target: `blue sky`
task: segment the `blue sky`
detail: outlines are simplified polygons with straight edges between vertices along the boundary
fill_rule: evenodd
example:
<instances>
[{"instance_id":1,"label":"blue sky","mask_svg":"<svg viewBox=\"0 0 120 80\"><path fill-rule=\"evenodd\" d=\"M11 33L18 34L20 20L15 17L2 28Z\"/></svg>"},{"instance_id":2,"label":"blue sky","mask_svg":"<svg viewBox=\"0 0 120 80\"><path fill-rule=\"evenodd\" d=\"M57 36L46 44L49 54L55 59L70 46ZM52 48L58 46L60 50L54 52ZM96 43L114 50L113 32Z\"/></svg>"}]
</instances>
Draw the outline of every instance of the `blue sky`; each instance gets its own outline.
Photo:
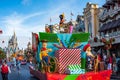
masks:
<instances>
[{"instance_id":1,"label":"blue sky","mask_svg":"<svg viewBox=\"0 0 120 80\"><path fill-rule=\"evenodd\" d=\"M87 2L96 3L100 8L105 2L105 0L0 0L0 29L4 30L3 31L3 34L1 34L0 39L0 47L7 46L7 44L9 39L13 33L13 31L15 31L18 38L18 45L21 47L25 48L28 41L31 41L31 32L35 32L37 33L42 31L43 33L44 29L44 25L46 24L50 24L50 17L52 20L51 24L59 23L59 15L64 12L66 20L69 21L70 19L70 14L72 11L73 15L74 13L73 20L76 20L76 16L79 14L83 14L83 10L86 6ZM5 43L3 44L1 43L4 39Z\"/></svg>"}]
</instances>

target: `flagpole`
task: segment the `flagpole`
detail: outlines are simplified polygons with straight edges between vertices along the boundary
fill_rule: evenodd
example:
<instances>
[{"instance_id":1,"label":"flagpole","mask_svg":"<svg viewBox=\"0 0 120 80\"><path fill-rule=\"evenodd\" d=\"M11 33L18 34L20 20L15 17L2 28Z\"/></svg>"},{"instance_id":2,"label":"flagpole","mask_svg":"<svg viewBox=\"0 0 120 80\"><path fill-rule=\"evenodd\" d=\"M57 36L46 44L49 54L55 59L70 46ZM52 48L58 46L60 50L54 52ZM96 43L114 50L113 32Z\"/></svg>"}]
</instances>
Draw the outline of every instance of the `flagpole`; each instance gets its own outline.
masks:
<instances>
[{"instance_id":1,"label":"flagpole","mask_svg":"<svg viewBox=\"0 0 120 80\"><path fill-rule=\"evenodd\" d=\"M50 26L52 21L52 20L50 16Z\"/></svg>"},{"instance_id":2,"label":"flagpole","mask_svg":"<svg viewBox=\"0 0 120 80\"><path fill-rule=\"evenodd\" d=\"M70 16L71 14L71 20L72 22L72 17L73 15L72 10Z\"/></svg>"},{"instance_id":3,"label":"flagpole","mask_svg":"<svg viewBox=\"0 0 120 80\"><path fill-rule=\"evenodd\" d=\"M72 21L72 11L70 15L71 15L71 20L69 21Z\"/></svg>"}]
</instances>

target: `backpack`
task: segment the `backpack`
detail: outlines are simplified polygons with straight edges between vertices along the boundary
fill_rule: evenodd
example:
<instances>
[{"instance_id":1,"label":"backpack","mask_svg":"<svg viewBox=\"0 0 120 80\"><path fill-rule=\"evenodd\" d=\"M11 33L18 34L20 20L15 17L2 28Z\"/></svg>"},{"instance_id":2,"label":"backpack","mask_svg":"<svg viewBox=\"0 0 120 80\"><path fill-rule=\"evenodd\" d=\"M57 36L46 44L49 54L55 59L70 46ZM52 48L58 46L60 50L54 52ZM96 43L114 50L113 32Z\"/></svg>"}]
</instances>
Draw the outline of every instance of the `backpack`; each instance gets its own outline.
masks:
<instances>
[{"instance_id":1,"label":"backpack","mask_svg":"<svg viewBox=\"0 0 120 80\"><path fill-rule=\"evenodd\" d=\"M2 73L8 73L9 71L8 70L8 66L6 66L2 65L1 70Z\"/></svg>"}]
</instances>

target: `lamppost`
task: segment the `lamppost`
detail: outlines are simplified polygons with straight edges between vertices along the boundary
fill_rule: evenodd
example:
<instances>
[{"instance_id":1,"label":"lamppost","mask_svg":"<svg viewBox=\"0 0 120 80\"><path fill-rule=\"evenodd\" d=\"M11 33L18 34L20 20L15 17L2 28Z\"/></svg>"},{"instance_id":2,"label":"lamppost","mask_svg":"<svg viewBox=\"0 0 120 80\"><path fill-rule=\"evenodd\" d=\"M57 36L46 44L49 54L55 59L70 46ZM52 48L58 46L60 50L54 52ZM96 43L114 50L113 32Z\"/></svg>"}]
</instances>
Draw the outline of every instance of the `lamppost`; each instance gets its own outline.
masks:
<instances>
[{"instance_id":1,"label":"lamppost","mask_svg":"<svg viewBox=\"0 0 120 80\"><path fill-rule=\"evenodd\" d=\"M101 40L102 43L103 41L104 45L104 46L107 52L107 56L110 56L110 49L112 48L112 44L115 40L115 38L110 38L108 34L106 34L104 39L103 37Z\"/></svg>"}]
</instances>

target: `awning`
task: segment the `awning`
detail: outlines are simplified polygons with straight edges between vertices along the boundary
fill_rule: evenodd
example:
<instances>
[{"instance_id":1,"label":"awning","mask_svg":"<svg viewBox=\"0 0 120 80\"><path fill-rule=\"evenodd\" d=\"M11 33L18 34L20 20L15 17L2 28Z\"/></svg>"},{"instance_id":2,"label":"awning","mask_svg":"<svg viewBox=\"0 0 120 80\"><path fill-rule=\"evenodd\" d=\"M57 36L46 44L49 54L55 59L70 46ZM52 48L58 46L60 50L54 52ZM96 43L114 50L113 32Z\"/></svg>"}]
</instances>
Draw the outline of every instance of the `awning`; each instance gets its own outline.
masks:
<instances>
[{"instance_id":1,"label":"awning","mask_svg":"<svg viewBox=\"0 0 120 80\"><path fill-rule=\"evenodd\" d=\"M99 30L99 32L102 32L106 30L112 29L118 27L120 27L120 18L117 20L115 20L111 22L106 23L108 24L103 24L103 25Z\"/></svg>"},{"instance_id":2,"label":"awning","mask_svg":"<svg viewBox=\"0 0 120 80\"><path fill-rule=\"evenodd\" d=\"M112 22L108 22L105 27L104 30L104 31L109 29L111 27L113 23Z\"/></svg>"},{"instance_id":3,"label":"awning","mask_svg":"<svg viewBox=\"0 0 120 80\"><path fill-rule=\"evenodd\" d=\"M111 1L106 1L108 2L105 4L110 5L115 4Z\"/></svg>"},{"instance_id":4,"label":"awning","mask_svg":"<svg viewBox=\"0 0 120 80\"><path fill-rule=\"evenodd\" d=\"M108 24L103 24L101 28L100 27L99 32L102 32L108 29L108 28L111 24L111 22L106 23Z\"/></svg>"},{"instance_id":5,"label":"awning","mask_svg":"<svg viewBox=\"0 0 120 80\"><path fill-rule=\"evenodd\" d=\"M104 29L106 25L107 24L104 24L100 27L99 32L105 31L104 30Z\"/></svg>"},{"instance_id":6,"label":"awning","mask_svg":"<svg viewBox=\"0 0 120 80\"><path fill-rule=\"evenodd\" d=\"M107 30L111 29L115 26L116 26L117 21L115 20L113 21L112 21L107 29Z\"/></svg>"},{"instance_id":7,"label":"awning","mask_svg":"<svg viewBox=\"0 0 120 80\"><path fill-rule=\"evenodd\" d=\"M110 6L108 4L104 4L103 7L106 8Z\"/></svg>"},{"instance_id":8,"label":"awning","mask_svg":"<svg viewBox=\"0 0 120 80\"><path fill-rule=\"evenodd\" d=\"M117 23L117 27L120 27L120 18L119 18Z\"/></svg>"},{"instance_id":9,"label":"awning","mask_svg":"<svg viewBox=\"0 0 120 80\"><path fill-rule=\"evenodd\" d=\"M119 26L120 26L119 23L120 25L120 19L116 20L115 21L114 19L113 24L110 29L115 28Z\"/></svg>"},{"instance_id":10,"label":"awning","mask_svg":"<svg viewBox=\"0 0 120 80\"><path fill-rule=\"evenodd\" d=\"M111 24L111 22L108 22L104 28L104 30L102 31L108 30L108 29Z\"/></svg>"}]
</instances>

